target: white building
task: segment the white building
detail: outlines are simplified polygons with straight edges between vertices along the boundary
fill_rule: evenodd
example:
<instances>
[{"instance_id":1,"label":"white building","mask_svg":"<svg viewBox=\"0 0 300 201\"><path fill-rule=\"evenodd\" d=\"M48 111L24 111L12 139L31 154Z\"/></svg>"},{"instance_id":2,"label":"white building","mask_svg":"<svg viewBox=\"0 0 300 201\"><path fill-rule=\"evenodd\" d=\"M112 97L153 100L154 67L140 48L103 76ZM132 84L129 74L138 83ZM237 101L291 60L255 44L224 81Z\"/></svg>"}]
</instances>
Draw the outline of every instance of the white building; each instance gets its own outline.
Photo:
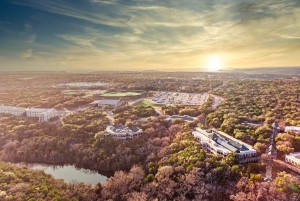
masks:
<instances>
[{"instance_id":1,"label":"white building","mask_svg":"<svg viewBox=\"0 0 300 201\"><path fill-rule=\"evenodd\" d=\"M173 115L168 117L164 120L169 121L175 119L181 119L186 122L191 122L195 120L196 118L186 115L181 116L179 115Z\"/></svg>"},{"instance_id":2,"label":"white building","mask_svg":"<svg viewBox=\"0 0 300 201\"><path fill-rule=\"evenodd\" d=\"M291 153L287 155L286 154L285 161L292 164L296 166L299 166L300 168L300 152L293 152L295 153Z\"/></svg>"},{"instance_id":3,"label":"white building","mask_svg":"<svg viewBox=\"0 0 300 201\"><path fill-rule=\"evenodd\" d=\"M205 130L198 128L194 128L196 129L192 132L197 141L201 143L203 147L207 149L211 152L217 155L224 156L228 155L230 153L234 152L241 163L252 162L257 161L258 159L256 150L253 149L253 147L241 141L234 138L223 132L214 130Z\"/></svg>"},{"instance_id":4,"label":"white building","mask_svg":"<svg viewBox=\"0 0 300 201\"><path fill-rule=\"evenodd\" d=\"M112 137L116 139L133 139L139 137L143 132L143 130L139 128L135 127L130 128L125 126L119 125L115 126L108 126L105 131L104 136L105 137L111 136Z\"/></svg>"},{"instance_id":5,"label":"white building","mask_svg":"<svg viewBox=\"0 0 300 201\"><path fill-rule=\"evenodd\" d=\"M59 116L59 112L58 114L57 110L53 109L37 108L29 108L27 109L26 110L26 116L29 117L35 117L39 118L39 121L42 122L48 121L50 119L54 117Z\"/></svg>"},{"instance_id":6,"label":"white building","mask_svg":"<svg viewBox=\"0 0 300 201\"><path fill-rule=\"evenodd\" d=\"M119 100L109 99L105 99L101 100L98 100L91 103L91 105L95 105L99 107L105 107L105 106L107 107L114 108L124 105L124 102Z\"/></svg>"},{"instance_id":7,"label":"white building","mask_svg":"<svg viewBox=\"0 0 300 201\"><path fill-rule=\"evenodd\" d=\"M42 122L48 121L49 119L60 115L60 113L54 109L35 108L24 108L20 107L4 106L0 106L0 113L5 114L9 114L13 115L18 116L25 114L26 114L27 117L35 117L39 118L39 121Z\"/></svg>"},{"instance_id":8,"label":"white building","mask_svg":"<svg viewBox=\"0 0 300 201\"><path fill-rule=\"evenodd\" d=\"M300 134L300 127L298 126L286 126L285 128L285 132L296 134Z\"/></svg>"},{"instance_id":9,"label":"white building","mask_svg":"<svg viewBox=\"0 0 300 201\"><path fill-rule=\"evenodd\" d=\"M1 105L0 108L0 113L3 114L9 114L17 116L19 116L25 113L26 112L26 108L19 107L5 106Z\"/></svg>"},{"instance_id":10,"label":"white building","mask_svg":"<svg viewBox=\"0 0 300 201\"><path fill-rule=\"evenodd\" d=\"M69 83L61 83L56 85L55 87L63 87L80 88L85 88L102 87L106 87L110 85L109 83L99 82L73 82Z\"/></svg>"}]
</instances>

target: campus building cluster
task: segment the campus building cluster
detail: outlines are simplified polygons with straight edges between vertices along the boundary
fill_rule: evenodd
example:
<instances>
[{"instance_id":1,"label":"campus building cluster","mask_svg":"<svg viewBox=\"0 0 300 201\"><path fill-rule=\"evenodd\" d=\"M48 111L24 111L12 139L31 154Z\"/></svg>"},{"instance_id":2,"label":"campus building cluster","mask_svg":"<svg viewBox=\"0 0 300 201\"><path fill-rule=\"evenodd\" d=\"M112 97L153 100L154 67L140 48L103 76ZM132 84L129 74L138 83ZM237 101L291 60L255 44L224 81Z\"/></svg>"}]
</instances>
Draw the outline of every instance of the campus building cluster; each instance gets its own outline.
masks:
<instances>
[{"instance_id":1,"label":"campus building cluster","mask_svg":"<svg viewBox=\"0 0 300 201\"><path fill-rule=\"evenodd\" d=\"M227 156L230 153L236 153L236 156L240 163L242 163L253 162L258 161L257 152L253 148L253 147L241 141L234 138L223 132L214 130L205 130L198 128L194 128L196 129L192 132L197 141L201 143L203 147L207 149L211 152L217 155L223 156Z\"/></svg>"},{"instance_id":2,"label":"campus building cluster","mask_svg":"<svg viewBox=\"0 0 300 201\"><path fill-rule=\"evenodd\" d=\"M104 137L108 137L110 136L113 138L118 139L122 139L124 140L129 139L133 139L139 137L143 132L143 130L137 127L129 127L121 125L117 125L115 126L108 126L105 131L104 136Z\"/></svg>"},{"instance_id":3,"label":"campus building cluster","mask_svg":"<svg viewBox=\"0 0 300 201\"><path fill-rule=\"evenodd\" d=\"M31 117L38 118L40 122L45 122L54 117L59 116L59 112L58 111L54 109L38 108L27 108L8 106L0 106L0 114L8 114L17 116L26 115L27 117Z\"/></svg>"}]
</instances>

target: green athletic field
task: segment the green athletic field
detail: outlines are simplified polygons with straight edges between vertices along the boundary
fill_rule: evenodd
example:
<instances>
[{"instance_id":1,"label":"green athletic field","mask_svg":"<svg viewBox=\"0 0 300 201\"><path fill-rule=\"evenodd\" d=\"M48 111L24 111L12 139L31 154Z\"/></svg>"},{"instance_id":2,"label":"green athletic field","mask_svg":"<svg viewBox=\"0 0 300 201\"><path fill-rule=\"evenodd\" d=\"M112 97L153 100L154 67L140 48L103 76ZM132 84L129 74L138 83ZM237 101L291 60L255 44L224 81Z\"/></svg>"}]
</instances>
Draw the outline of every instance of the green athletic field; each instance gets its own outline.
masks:
<instances>
[{"instance_id":1,"label":"green athletic field","mask_svg":"<svg viewBox=\"0 0 300 201\"><path fill-rule=\"evenodd\" d=\"M137 96L143 94L139 92L107 92L109 93L105 93L100 96L105 97L120 97L133 96Z\"/></svg>"}]
</instances>

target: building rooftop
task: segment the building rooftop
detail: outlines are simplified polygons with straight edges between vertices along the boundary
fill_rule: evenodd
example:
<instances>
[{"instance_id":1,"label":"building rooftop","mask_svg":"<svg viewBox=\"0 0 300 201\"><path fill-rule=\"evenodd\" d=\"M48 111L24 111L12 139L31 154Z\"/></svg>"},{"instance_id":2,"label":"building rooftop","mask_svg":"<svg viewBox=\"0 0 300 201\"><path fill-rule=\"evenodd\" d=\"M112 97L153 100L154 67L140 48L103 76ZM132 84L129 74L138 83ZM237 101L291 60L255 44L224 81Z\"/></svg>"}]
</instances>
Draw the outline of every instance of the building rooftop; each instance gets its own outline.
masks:
<instances>
[{"instance_id":1,"label":"building rooftop","mask_svg":"<svg viewBox=\"0 0 300 201\"><path fill-rule=\"evenodd\" d=\"M237 153L251 151L255 151L251 146L243 142L232 137L227 134L220 131L212 130L204 130L198 127L194 129L201 135L204 136L209 139L211 139L216 143L223 147L231 152L235 152Z\"/></svg>"},{"instance_id":2,"label":"building rooftop","mask_svg":"<svg viewBox=\"0 0 300 201\"><path fill-rule=\"evenodd\" d=\"M51 108L52 109L46 108L29 108L26 110L33 112L43 113L46 112L57 111L55 109Z\"/></svg>"},{"instance_id":3,"label":"building rooftop","mask_svg":"<svg viewBox=\"0 0 300 201\"><path fill-rule=\"evenodd\" d=\"M300 164L300 152L293 152L295 153L291 153L287 155L286 156L286 157L294 161L295 161Z\"/></svg>"},{"instance_id":4,"label":"building rooftop","mask_svg":"<svg viewBox=\"0 0 300 201\"><path fill-rule=\"evenodd\" d=\"M0 105L0 109L3 110L11 110L20 111L24 111L25 113L26 108L19 107L9 106Z\"/></svg>"},{"instance_id":5,"label":"building rooftop","mask_svg":"<svg viewBox=\"0 0 300 201\"><path fill-rule=\"evenodd\" d=\"M286 126L285 129L288 130L295 130L300 131L300 126Z\"/></svg>"},{"instance_id":6,"label":"building rooftop","mask_svg":"<svg viewBox=\"0 0 300 201\"><path fill-rule=\"evenodd\" d=\"M251 145L246 144L246 143L239 140L223 132L214 130L213 131L223 138L229 142L229 144L230 144L236 148L241 152L244 151L248 151L252 149L254 150Z\"/></svg>"},{"instance_id":7,"label":"building rooftop","mask_svg":"<svg viewBox=\"0 0 300 201\"><path fill-rule=\"evenodd\" d=\"M97 101L99 103L97 104L104 105L117 105L120 101L121 100L108 99L105 99Z\"/></svg>"},{"instance_id":8,"label":"building rooftop","mask_svg":"<svg viewBox=\"0 0 300 201\"><path fill-rule=\"evenodd\" d=\"M113 134L118 134L125 135L139 132L143 131L140 128L136 127L129 127L121 125L117 125L115 126L109 126L106 128L106 132Z\"/></svg>"},{"instance_id":9,"label":"building rooftop","mask_svg":"<svg viewBox=\"0 0 300 201\"><path fill-rule=\"evenodd\" d=\"M179 115L173 115L168 117L164 120L170 121L168 120L178 119L182 119L184 121L194 121L195 119L196 118L186 115L181 116Z\"/></svg>"}]
</instances>

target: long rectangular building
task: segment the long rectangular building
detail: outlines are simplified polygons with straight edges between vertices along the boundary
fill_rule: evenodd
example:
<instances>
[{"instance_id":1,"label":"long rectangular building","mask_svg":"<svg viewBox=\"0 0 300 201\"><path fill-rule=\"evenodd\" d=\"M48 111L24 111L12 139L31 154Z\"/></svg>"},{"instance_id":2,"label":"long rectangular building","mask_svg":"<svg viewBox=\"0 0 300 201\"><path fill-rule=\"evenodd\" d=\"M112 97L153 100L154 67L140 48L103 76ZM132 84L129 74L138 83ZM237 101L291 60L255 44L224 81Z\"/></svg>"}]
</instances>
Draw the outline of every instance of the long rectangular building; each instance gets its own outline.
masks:
<instances>
[{"instance_id":1,"label":"long rectangular building","mask_svg":"<svg viewBox=\"0 0 300 201\"><path fill-rule=\"evenodd\" d=\"M203 147L207 149L211 152L217 155L223 156L227 156L230 153L234 152L241 163L253 162L258 161L257 153L256 150L254 150L252 146L245 143L241 141L236 139L229 135L223 132L215 130L204 130L200 128L194 128L196 129L192 132L197 141L201 143Z\"/></svg>"},{"instance_id":2,"label":"long rectangular building","mask_svg":"<svg viewBox=\"0 0 300 201\"><path fill-rule=\"evenodd\" d=\"M26 112L26 108L19 107L7 106L0 105L0 113L3 114L9 114L17 116L19 116L25 113Z\"/></svg>"},{"instance_id":3,"label":"long rectangular building","mask_svg":"<svg viewBox=\"0 0 300 201\"><path fill-rule=\"evenodd\" d=\"M8 106L2 106L4 105L0 106L0 114L9 114L17 116L25 115L28 117L33 117L38 118L40 122L44 122L54 117L59 116L59 112L58 111L54 109L40 108L27 108Z\"/></svg>"},{"instance_id":4,"label":"long rectangular building","mask_svg":"<svg viewBox=\"0 0 300 201\"><path fill-rule=\"evenodd\" d=\"M123 106L125 103L124 102L120 100L110 99L104 99L102 100L98 100L91 103L91 105L93 105L99 107L103 107L116 108L120 106Z\"/></svg>"},{"instance_id":5,"label":"long rectangular building","mask_svg":"<svg viewBox=\"0 0 300 201\"><path fill-rule=\"evenodd\" d=\"M287 155L286 154L285 161L294 165L300 167L300 152L293 152L295 153L291 153Z\"/></svg>"},{"instance_id":6,"label":"long rectangular building","mask_svg":"<svg viewBox=\"0 0 300 201\"><path fill-rule=\"evenodd\" d=\"M285 132L296 134L298 134L299 136L300 132L300 126L286 126L285 128Z\"/></svg>"}]
</instances>

